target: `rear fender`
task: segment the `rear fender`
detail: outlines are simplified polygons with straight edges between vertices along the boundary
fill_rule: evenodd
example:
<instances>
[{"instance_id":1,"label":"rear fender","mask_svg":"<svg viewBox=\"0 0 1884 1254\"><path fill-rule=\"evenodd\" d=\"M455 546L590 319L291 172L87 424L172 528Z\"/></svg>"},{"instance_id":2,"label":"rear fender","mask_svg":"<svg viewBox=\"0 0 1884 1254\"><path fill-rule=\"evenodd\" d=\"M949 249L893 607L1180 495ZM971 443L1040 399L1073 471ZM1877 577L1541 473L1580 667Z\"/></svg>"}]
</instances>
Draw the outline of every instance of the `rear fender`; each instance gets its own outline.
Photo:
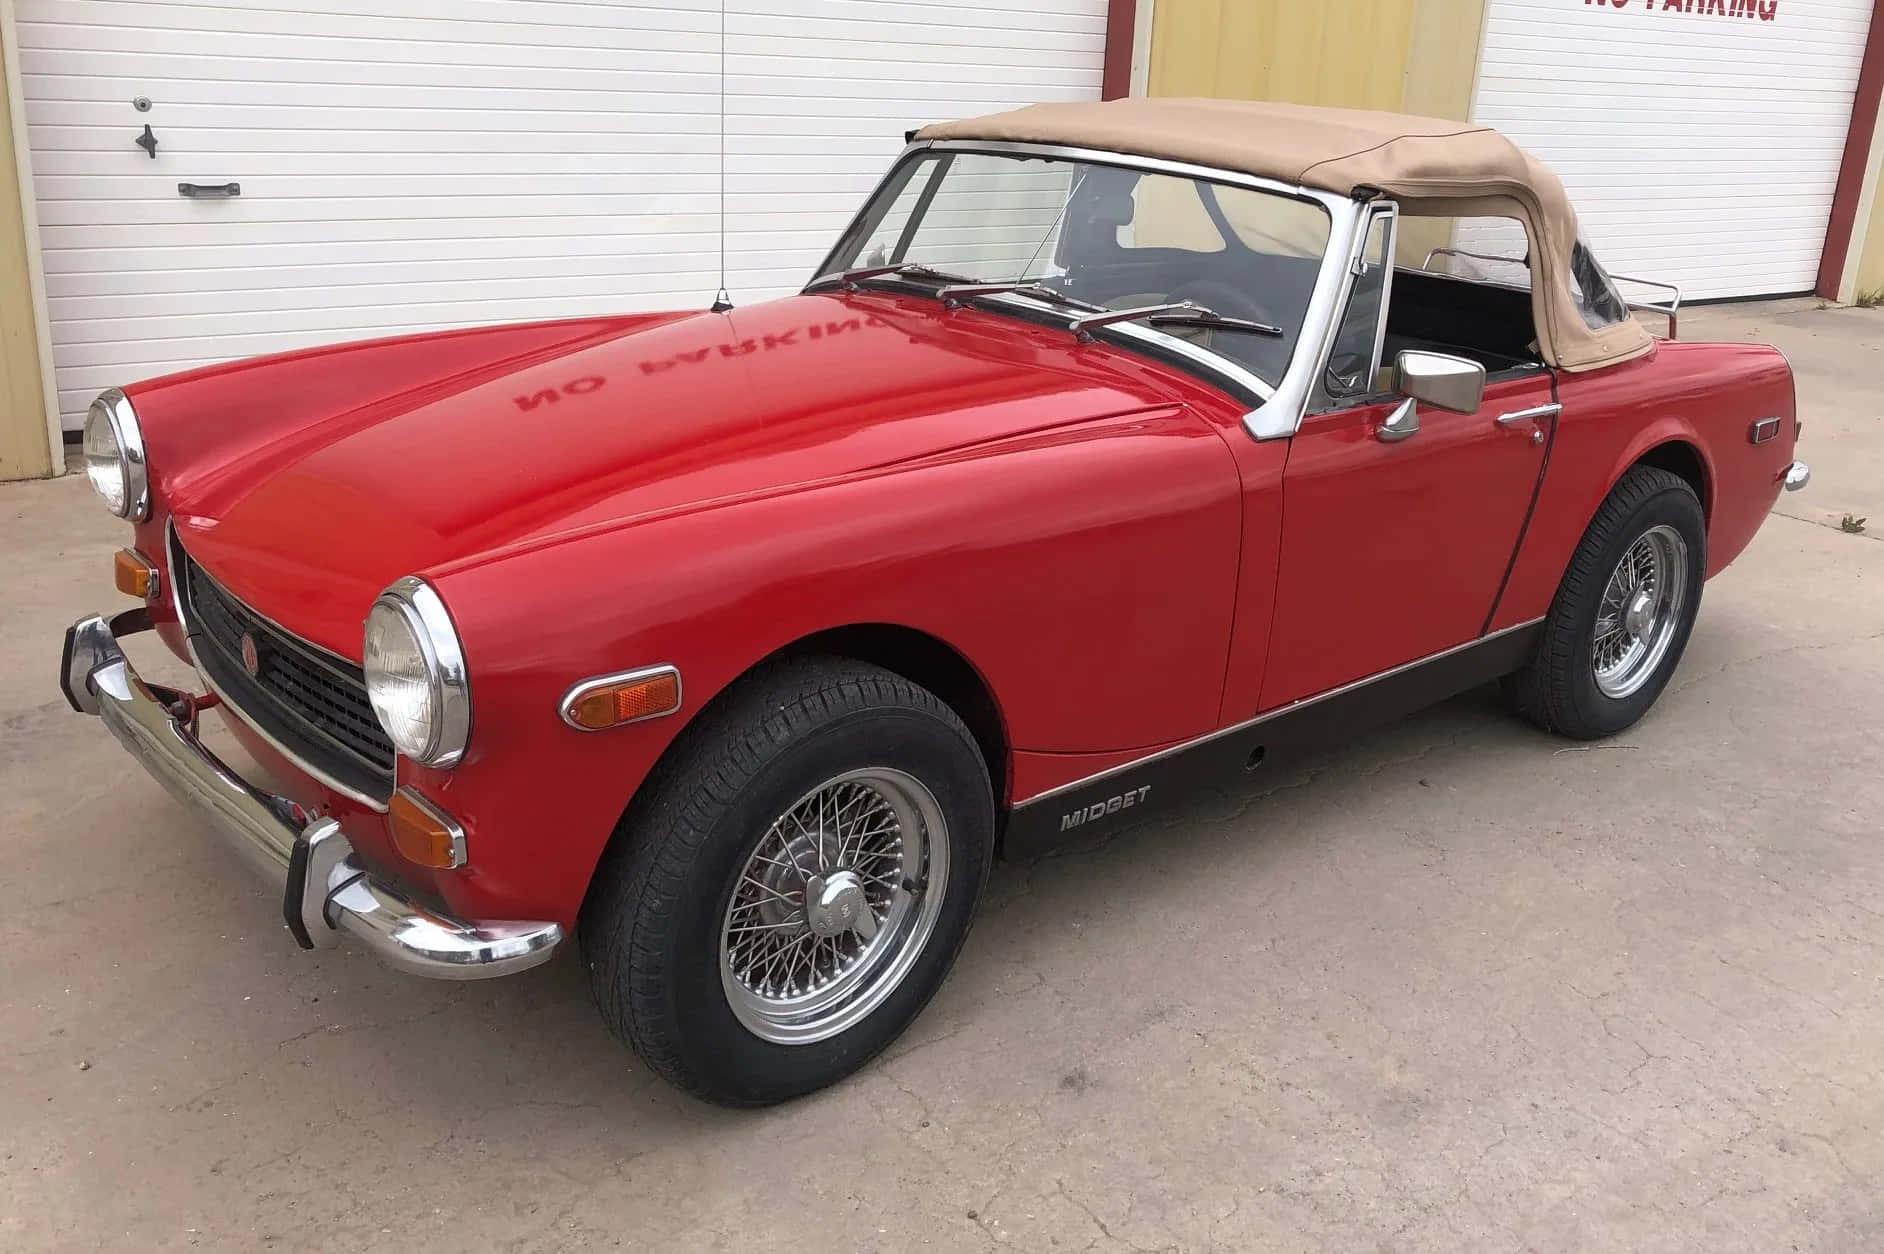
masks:
<instances>
[{"instance_id":1,"label":"rear fender","mask_svg":"<svg viewBox=\"0 0 1884 1254\"><path fill-rule=\"evenodd\" d=\"M1660 446L1677 441L1694 448L1703 469L1708 525L1708 576L1716 574L1742 552L1777 497L1779 476L1791 457L1795 433L1792 373L1778 351L1764 345L1662 342L1651 355L1599 371L1559 376L1559 394L1564 407L1539 498L1490 627L1498 629L1533 620L1547 613L1569 559L1602 502L1629 468ZM1757 446L1748 439L1753 421L1770 416L1782 417L1780 437Z\"/></svg>"},{"instance_id":2,"label":"rear fender","mask_svg":"<svg viewBox=\"0 0 1884 1254\"><path fill-rule=\"evenodd\" d=\"M1626 472L1656 449L1669 444L1683 444L1695 451L1702 468L1701 498L1705 507L1711 506L1715 493L1716 474L1706 440L1689 420L1675 416L1664 416L1651 421L1613 460L1600 488L1587 503L1585 526Z\"/></svg>"}]
</instances>

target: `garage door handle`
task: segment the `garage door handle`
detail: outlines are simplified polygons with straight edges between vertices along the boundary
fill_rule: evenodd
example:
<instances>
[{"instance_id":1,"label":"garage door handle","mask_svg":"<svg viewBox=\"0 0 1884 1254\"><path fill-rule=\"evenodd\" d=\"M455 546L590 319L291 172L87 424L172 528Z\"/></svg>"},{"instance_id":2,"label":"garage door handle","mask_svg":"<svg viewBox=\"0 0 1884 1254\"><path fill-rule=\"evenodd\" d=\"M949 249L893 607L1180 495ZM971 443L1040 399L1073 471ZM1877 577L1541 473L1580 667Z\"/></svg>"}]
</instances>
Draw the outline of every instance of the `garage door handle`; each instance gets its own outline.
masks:
<instances>
[{"instance_id":1,"label":"garage door handle","mask_svg":"<svg viewBox=\"0 0 1884 1254\"><path fill-rule=\"evenodd\" d=\"M239 197L241 193L240 183L235 182L207 185L183 182L177 184L178 195L188 198L232 198Z\"/></svg>"}]
</instances>

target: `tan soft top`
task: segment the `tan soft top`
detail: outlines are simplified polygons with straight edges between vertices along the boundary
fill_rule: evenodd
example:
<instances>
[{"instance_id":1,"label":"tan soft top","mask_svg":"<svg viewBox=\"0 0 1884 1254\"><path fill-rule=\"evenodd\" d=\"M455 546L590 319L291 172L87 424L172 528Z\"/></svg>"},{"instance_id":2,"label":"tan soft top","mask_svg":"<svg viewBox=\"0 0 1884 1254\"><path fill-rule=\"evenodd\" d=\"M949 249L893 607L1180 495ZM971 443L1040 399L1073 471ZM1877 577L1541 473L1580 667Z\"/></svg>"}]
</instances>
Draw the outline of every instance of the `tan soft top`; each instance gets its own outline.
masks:
<instances>
[{"instance_id":1,"label":"tan soft top","mask_svg":"<svg viewBox=\"0 0 1884 1254\"><path fill-rule=\"evenodd\" d=\"M1522 222L1531 244L1533 307L1540 351L1547 362L1573 372L1594 369L1643 354L1654 342L1633 319L1595 329L1586 326L1572 294L1571 254L1578 237L1577 217L1557 176L1494 129L1476 124L1402 114L1253 101L1132 97L1105 102L1041 104L979 118L931 125L917 132L917 140L982 140L1057 144L1178 161L1231 170L1346 195L1371 187L1392 196L1408 216L1510 216Z\"/></svg>"}]
</instances>

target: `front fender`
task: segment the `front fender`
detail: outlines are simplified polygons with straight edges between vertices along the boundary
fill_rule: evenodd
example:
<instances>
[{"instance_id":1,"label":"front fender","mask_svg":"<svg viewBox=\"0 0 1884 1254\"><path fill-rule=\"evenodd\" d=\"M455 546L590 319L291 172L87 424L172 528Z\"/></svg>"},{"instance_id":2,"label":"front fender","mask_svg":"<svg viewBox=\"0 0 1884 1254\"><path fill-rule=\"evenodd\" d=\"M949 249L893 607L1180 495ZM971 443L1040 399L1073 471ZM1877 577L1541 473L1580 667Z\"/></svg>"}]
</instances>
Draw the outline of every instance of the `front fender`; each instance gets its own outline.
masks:
<instances>
[{"instance_id":1,"label":"front fender","mask_svg":"<svg viewBox=\"0 0 1884 1254\"><path fill-rule=\"evenodd\" d=\"M1234 603L1240 513L1235 464L1214 430L1176 407L1042 432L872 473L675 512L507 551L440 572L434 580L463 636L473 691L474 726L467 760L452 772L425 774L421 785L465 823L470 864L436 883L451 906L473 918L502 912L572 922L602 849L634 791L688 721L759 661L810 634L859 623L893 624L923 632L956 648L989 682L1016 750L1087 752L1151 745L1205 733L1217 717ZM661 663L680 668L684 703L677 715L600 733L575 732L558 718L559 697L581 678Z\"/></svg>"}]
</instances>

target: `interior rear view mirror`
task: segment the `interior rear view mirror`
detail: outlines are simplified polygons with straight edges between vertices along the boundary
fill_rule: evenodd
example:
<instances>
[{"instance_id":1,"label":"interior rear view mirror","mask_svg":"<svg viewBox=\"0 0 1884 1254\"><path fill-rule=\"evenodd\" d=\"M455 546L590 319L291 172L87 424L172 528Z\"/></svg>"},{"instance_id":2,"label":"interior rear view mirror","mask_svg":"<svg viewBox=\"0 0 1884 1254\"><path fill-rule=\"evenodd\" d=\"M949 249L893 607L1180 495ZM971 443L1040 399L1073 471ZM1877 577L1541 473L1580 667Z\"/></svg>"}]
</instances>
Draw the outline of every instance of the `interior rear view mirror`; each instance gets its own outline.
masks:
<instances>
[{"instance_id":1,"label":"interior rear view mirror","mask_svg":"<svg viewBox=\"0 0 1884 1254\"><path fill-rule=\"evenodd\" d=\"M1394 366L1393 387L1400 394L1445 410L1463 413L1473 413L1481 406L1488 373L1482 364L1461 357L1426 351L1409 350L1398 353Z\"/></svg>"}]
</instances>

